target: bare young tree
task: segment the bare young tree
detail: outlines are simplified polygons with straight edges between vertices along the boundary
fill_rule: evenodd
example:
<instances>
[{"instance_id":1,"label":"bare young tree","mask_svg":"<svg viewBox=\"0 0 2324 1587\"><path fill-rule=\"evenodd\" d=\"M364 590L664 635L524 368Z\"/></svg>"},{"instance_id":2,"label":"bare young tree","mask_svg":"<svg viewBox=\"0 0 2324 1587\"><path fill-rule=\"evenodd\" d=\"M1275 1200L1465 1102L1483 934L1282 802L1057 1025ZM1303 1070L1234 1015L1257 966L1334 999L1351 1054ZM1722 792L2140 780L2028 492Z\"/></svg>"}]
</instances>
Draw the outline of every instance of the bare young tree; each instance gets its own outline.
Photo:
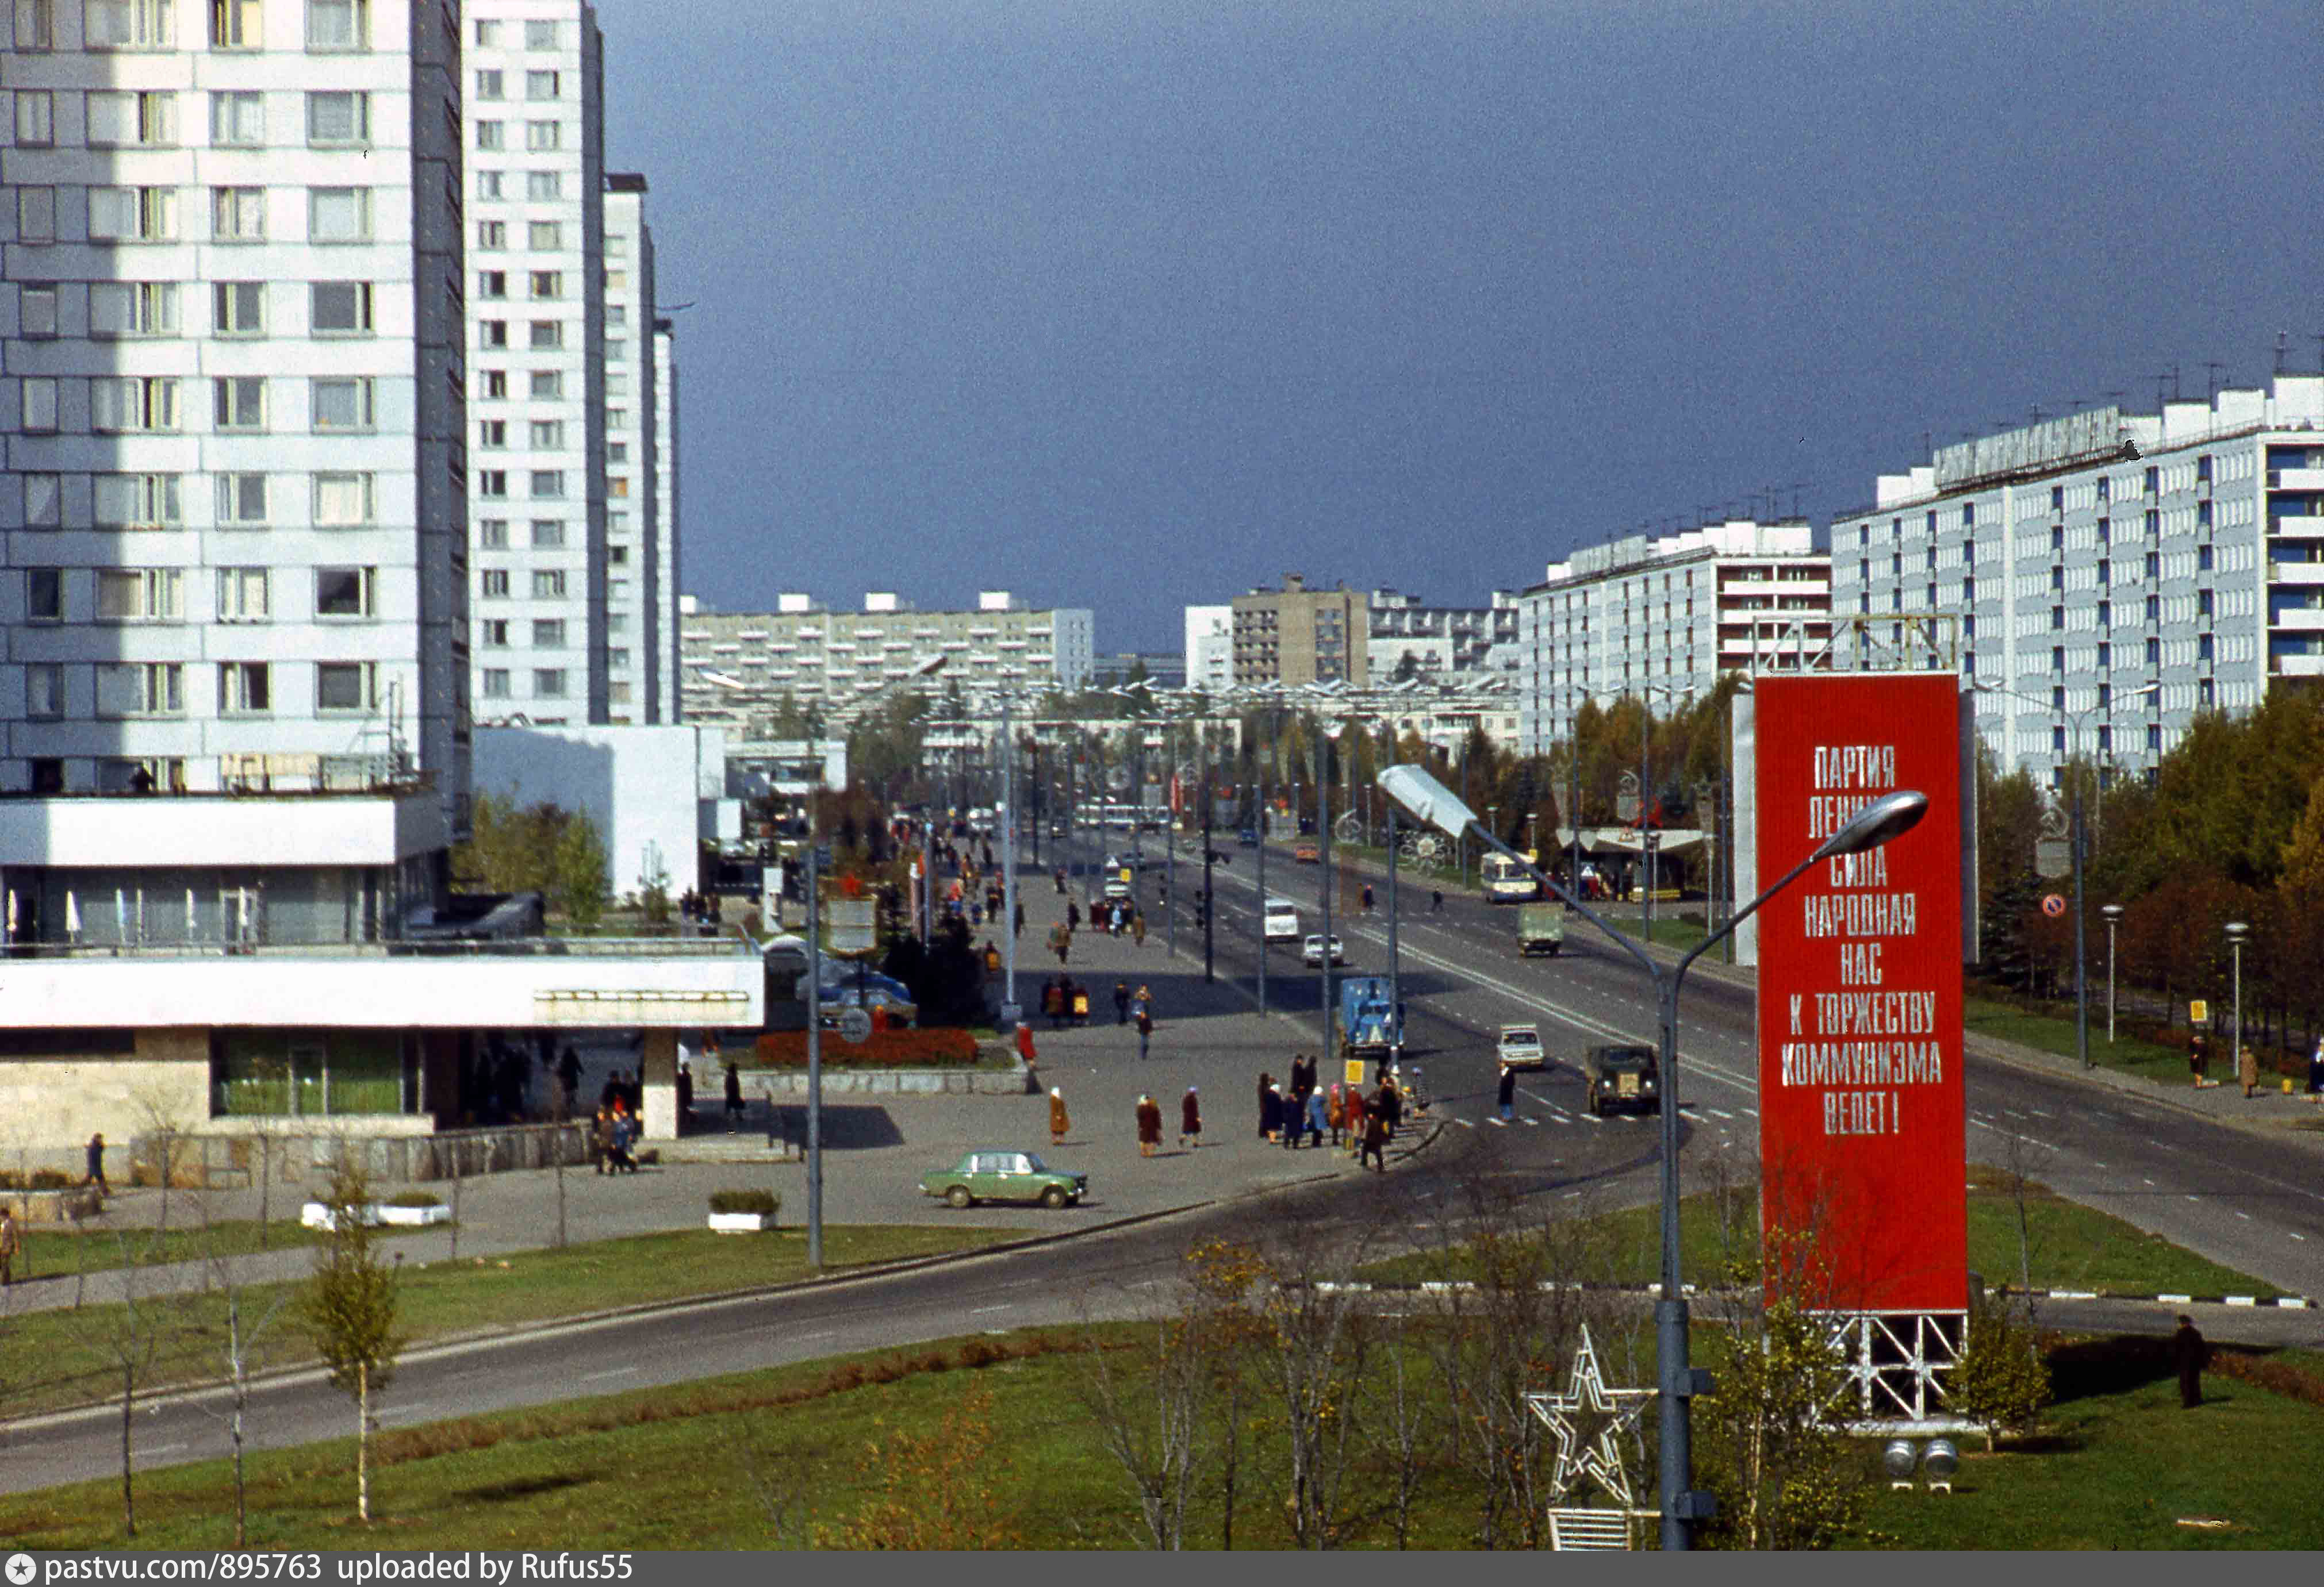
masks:
<instances>
[{"instance_id":1,"label":"bare young tree","mask_svg":"<svg viewBox=\"0 0 2324 1587\"><path fill-rule=\"evenodd\" d=\"M369 1441L374 1424L371 1399L388 1385L403 1341L397 1332L397 1282L393 1271L380 1261L374 1232L366 1221L372 1198L367 1177L346 1151L341 1151L323 1198L330 1223L300 1302L306 1326L334 1384L353 1400L358 1418L357 1518L370 1521Z\"/></svg>"},{"instance_id":2,"label":"bare young tree","mask_svg":"<svg viewBox=\"0 0 2324 1587\"><path fill-rule=\"evenodd\" d=\"M222 1332L217 1342L230 1395L224 1418L231 1443L235 1503L235 1547L247 1547L246 1427L253 1374L265 1360L269 1336L291 1302L294 1292L288 1286L273 1285L254 1292L245 1281L233 1254L220 1249L206 1196L200 1204L207 1288L215 1289L223 1298Z\"/></svg>"},{"instance_id":3,"label":"bare young tree","mask_svg":"<svg viewBox=\"0 0 2324 1587\"><path fill-rule=\"evenodd\" d=\"M1098 1443L1120 1469L1132 1488L1148 1547L1174 1551L1185 1548L1189 1513L1209 1448L1204 1422L1212 1375L1214 1334L1198 1292L1191 1291L1176 1314L1153 1320L1149 1341L1135 1363L1116 1362L1112 1351L1087 1352L1076 1387L1081 1404L1096 1429Z\"/></svg>"}]
</instances>

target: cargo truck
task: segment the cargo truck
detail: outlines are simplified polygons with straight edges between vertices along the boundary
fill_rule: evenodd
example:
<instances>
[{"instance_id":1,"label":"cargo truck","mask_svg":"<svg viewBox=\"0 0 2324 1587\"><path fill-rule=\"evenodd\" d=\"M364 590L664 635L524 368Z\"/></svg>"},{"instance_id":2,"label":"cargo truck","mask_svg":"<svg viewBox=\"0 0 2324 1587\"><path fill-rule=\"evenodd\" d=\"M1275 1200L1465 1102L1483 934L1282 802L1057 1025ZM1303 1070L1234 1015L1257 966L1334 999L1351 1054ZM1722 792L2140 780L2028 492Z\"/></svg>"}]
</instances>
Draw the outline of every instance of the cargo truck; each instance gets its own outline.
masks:
<instances>
[{"instance_id":1,"label":"cargo truck","mask_svg":"<svg viewBox=\"0 0 2324 1587\"><path fill-rule=\"evenodd\" d=\"M1561 951L1567 912L1563 904L1536 902L1520 904L1517 935L1521 954L1526 956L1544 952L1555 956Z\"/></svg>"},{"instance_id":2,"label":"cargo truck","mask_svg":"<svg viewBox=\"0 0 2324 1587\"><path fill-rule=\"evenodd\" d=\"M1392 996L1392 983L1388 977L1375 976L1348 976L1339 983L1342 1058L1368 1058L1394 1063L1402 1048L1400 1023Z\"/></svg>"}]
</instances>

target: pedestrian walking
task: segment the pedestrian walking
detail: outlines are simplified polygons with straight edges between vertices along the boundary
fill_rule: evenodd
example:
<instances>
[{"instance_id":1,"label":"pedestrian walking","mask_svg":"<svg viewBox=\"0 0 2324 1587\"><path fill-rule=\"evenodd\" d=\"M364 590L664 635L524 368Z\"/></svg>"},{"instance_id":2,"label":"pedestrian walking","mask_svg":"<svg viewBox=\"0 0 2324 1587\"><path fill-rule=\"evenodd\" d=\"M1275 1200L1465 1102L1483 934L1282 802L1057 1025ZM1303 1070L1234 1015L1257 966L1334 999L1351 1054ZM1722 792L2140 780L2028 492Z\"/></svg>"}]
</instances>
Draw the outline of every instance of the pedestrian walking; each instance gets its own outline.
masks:
<instances>
[{"instance_id":1,"label":"pedestrian walking","mask_svg":"<svg viewBox=\"0 0 2324 1587\"><path fill-rule=\"evenodd\" d=\"M1402 1102L1400 1090L1391 1077L1381 1082L1368 1109L1368 1115L1377 1115L1382 1120L1390 1137L1401 1122Z\"/></svg>"},{"instance_id":2,"label":"pedestrian walking","mask_svg":"<svg viewBox=\"0 0 2324 1587\"><path fill-rule=\"evenodd\" d=\"M1369 915L1374 912L1374 892L1371 885L1367 883L1362 885L1360 897L1361 910L1364 914Z\"/></svg>"},{"instance_id":3,"label":"pedestrian walking","mask_svg":"<svg viewBox=\"0 0 2324 1587\"><path fill-rule=\"evenodd\" d=\"M1310 1147L1319 1147L1323 1145L1328 1121L1327 1099L1320 1087L1310 1089L1305 1106L1305 1120Z\"/></svg>"},{"instance_id":4,"label":"pedestrian walking","mask_svg":"<svg viewBox=\"0 0 2324 1587\"><path fill-rule=\"evenodd\" d=\"M2197 1031L2191 1038L2190 1047L2190 1066L2195 1089L2204 1087L2209 1061L2209 1037L2207 1032Z\"/></svg>"},{"instance_id":5,"label":"pedestrian walking","mask_svg":"<svg viewBox=\"0 0 2324 1587\"><path fill-rule=\"evenodd\" d=\"M1431 894L1431 913L1441 913L1443 910L1443 895L1441 890L1432 889Z\"/></svg>"},{"instance_id":6,"label":"pedestrian walking","mask_svg":"<svg viewBox=\"0 0 2324 1587\"><path fill-rule=\"evenodd\" d=\"M1117 1025L1128 1024L1130 999L1130 990L1126 982L1118 980L1113 992L1113 1000L1117 1012Z\"/></svg>"},{"instance_id":7,"label":"pedestrian walking","mask_svg":"<svg viewBox=\"0 0 2324 1587\"><path fill-rule=\"evenodd\" d=\"M1061 967L1065 966L1068 962L1072 934L1070 928L1061 928L1053 934L1052 943Z\"/></svg>"},{"instance_id":8,"label":"pedestrian walking","mask_svg":"<svg viewBox=\"0 0 2324 1587\"><path fill-rule=\"evenodd\" d=\"M2248 1043L2239 1044L2237 1059L2237 1076L2246 1099L2254 1096L2259 1079L2258 1060L2255 1051Z\"/></svg>"},{"instance_id":9,"label":"pedestrian walking","mask_svg":"<svg viewBox=\"0 0 2324 1587\"><path fill-rule=\"evenodd\" d=\"M0 1206L0 1288L13 1283L13 1264L22 1247L22 1236L12 1209Z\"/></svg>"},{"instance_id":10,"label":"pedestrian walking","mask_svg":"<svg viewBox=\"0 0 2324 1587\"><path fill-rule=\"evenodd\" d=\"M1065 923L1068 931L1078 930L1081 923L1081 912L1078 903L1069 900Z\"/></svg>"},{"instance_id":11,"label":"pedestrian walking","mask_svg":"<svg viewBox=\"0 0 2324 1587\"><path fill-rule=\"evenodd\" d=\"M1153 1003L1153 996L1148 986L1141 984L1137 989L1132 1000L1134 1014L1139 1017L1150 1017Z\"/></svg>"},{"instance_id":12,"label":"pedestrian walking","mask_svg":"<svg viewBox=\"0 0 2324 1587\"><path fill-rule=\"evenodd\" d=\"M1326 1120L1332 1144L1336 1147L1342 1145L1347 1119L1346 1102L1342 1084L1335 1082L1330 1089L1326 1105Z\"/></svg>"},{"instance_id":13,"label":"pedestrian walking","mask_svg":"<svg viewBox=\"0 0 2324 1587\"><path fill-rule=\"evenodd\" d=\"M564 1048L557 1067L557 1075L563 1093L565 1106L569 1112L576 1101L578 1086L581 1076L581 1065L576 1049L568 1042Z\"/></svg>"},{"instance_id":14,"label":"pedestrian walking","mask_svg":"<svg viewBox=\"0 0 2324 1587\"><path fill-rule=\"evenodd\" d=\"M592 1124L591 1137L595 1174L602 1175L609 1171L613 1141L613 1121L611 1109L602 1105L595 1112Z\"/></svg>"},{"instance_id":15,"label":"pedestrian walking","mask_svg":"<svg viewBox=\"0 0 2324 1587\"><path fill-rule=\"evenodd\" d=\"M736 1133L745 1109L742 1091L737 1067L730 1061L724 1068L724 1104L729 1133Z\"/></svg>"},{"instance_id":16,"label":"pedestrian walking","mask_svg":"<svg viewBox=\"0 0 2324 1587\"><path fill-rule=\"evenodd\" d=\"M1146 921L1142 910L1133 913L1130 929L1135 947L1141 948L1147 933Z\"/></svg>"},{"instance_id":17,"label":"pedestrian walking","mask_svg":"<svg viewBox=\"0 0 2324 1587\"><path fill-rule=\"evenodd\" d=\"M1149 1007L1141 1005L1137 1015L1137 1029L1139 1035L1139 1056L1141 1061L1148 1058L1151 1034L1155 1026Z\"/></svg>"},{"instance_id":18,"label":"pedestrian walking","mask_svg":"<svg viewBox=\"0 0 2324 1587\"><path fill-rule=\"evenodd\" d=\"M631 1150L638 1133L636 1118L625 1110L619 1110L613 1118L611 1162L614 1171L633 1174L639 1171L639 1166Z\"/></svg>"},{"instance_id":19,"label":"pedestrian walking","mask_svg":"<svg viewBox=\"0 0 2324 1587\"><path fill-rule=\"evenodd\" d=\"M2179 1382L2182 1408L2196 1408L2202 1403L2200 1375L2209 1360L2209 1346L2189 1315L2181 1314L2177 1319L2178 1326L2172 1339L2172 1354Z\"/></svg>"},{"instance_id":20,"label":"pedestrian walking","mask_svg":"<svg viewBox=\"0 0 2324 1587\"><path fill-rule=\"evenodd\" d=\"M1026 913L1021 899L1015 906L1013 913L1012 937L1021 937L1026 922Z\"/></svg>"},{"instance_id":21,"label":"pedestrian walking","mask_svg":"<svg viewBox=\"0 0 2324 1587\"><path fill-rule=\"evenodd\" d=\"M86 1174L85 1184L92 1185L103 1194L109 1194L109 1188L104 1173L103 1160L105 1150L105 1141L101 1132L93 1133L86 1147L85 1159Z\"/></svg>"},{"instance_id":22,"label":"pedestrian walking","mask_svg":"<svg viewBox=\"0 0 2324 1587\"><path fill-rule=\"evenodd\" d=\"M1280 1142L1286 1150L1295 1150L1299 1146L1304 1131L1304 1115L1297 1102L1286 1094L1279 1083L1276 1089L1277 1112L1280 1128Z\"/></svg>"},{"instance_id":23,"label":"pedestrian walking","mask_svg":"<svg viewBox=\"0 0 2324 1587\"><path fill-rule=\"evenodd\" d=\"M1498 1090L1499 1116L1505 1123L1514 1119L1514 1101L1517 1083L1516 1071L1510 1065L1505 1063L1500 1066Z\"/></svg>"},{"instance_id":24,"label":"pedestrian walking","mask_svg":"<svg viewBox=\"0 0 2324 1587\"><path fill-rule=\"evenodd\" d=\"M1352 1152L1359 1150L1367 1128L1369 1110L1364 1095L1360 1087L1351 1086L1347 1090L1345 1098L1346 1143L1348 1150Z\"/></svg>"},{"instance_id":25,"label":"pedestrian walking","mask_svg":"<svg viewBox=\"0 0 2324 1587\"><path fill-rule=\"evenodd\" d=\"M1276 1140L1281 1125L1280 1095L1268 1073L1262 1072L1259 1078L1258 1089L1260 1138L1271 1142Z\"/></svg>"},{"instance_id":26,"label":"pedestrian walking","mask_svg":"<svg viewBox=\"0 0 2324 1587\"><path fill-rule=\"evenodd\" d=\"M1140 1155L1148 1158L1155 1156L1160 1142L1162 1130L1162 1118L1160 1107L1150 1096L1141 1095L1138 1101L1136 1112L1137 1132Z\"/></svg>"},{"instance_id":27,"label":"pedestrian walking","mask_svg":"<svg viewBox=\"0 0 2324 1587\"><path fill-rule=\"evenodd\" d=\"M2319 1037L2309 1061L2307 1090L2310 1103L2324 1106L2324 1037Z\"/></svg>"},{"instance_id":28,"label":"pedestrian walking","mask_svg":"<svg viewBox=\"0 0 2324 1587\"><path fill-rule=\"evenodd\" d=\"M1189 1086L1182 1097L1179 1143L1182 1150L1192 1150L1198 1147L1201 1130L1201 1117L1196 1087Z\"/></svg>"},{"instance_id":29,"label":"pedestrian walking","mask_svg":"<svg viewBox=\"0 0 2324 1587\"><path fill-rule=\"evenodd\" d=\"M1038 1062L1032 1030L1029 1024L1020 1019L1016 1027L1015 1042L1019 1057L1030 1070Z\"/></svg>"},{"instance_id":30,"label":"pedestrian walking","mask_svg":"<svg viewBox=\"0 0 2324 1587\"><path fill-rule=\"evenodd\" d=\"M1054 873L1055 891L1059 895L1065 895L1067 891L1065 867L1061 865L1056 867Z\"/></svg>"},{"instance_id":31,"label":"pedestrian walking","mask_svg":"<svg viewBox=\"0 0 2324 1587\"><path fill-rule=\"evenodd\" d=\"M1048 1107L1049 1125L1053 1146L1063 1145L1070 1124L1067 1107L1060 1087L1052 1087L1049 1093Z\"/></svg>"},{"instance_id":32,"label":"pedestrian walking","mask_svg":"<svg viewBox=\"0 0 2324 1587\"><path fill-rule=\"evenodd\" d=\"M1379 1173L1385 1171L1385 1150L1390 1133L1387 1120L1379 1115L1367 1113L1359 1168L1369 1160Z\"/></svg>"}]
</instances>

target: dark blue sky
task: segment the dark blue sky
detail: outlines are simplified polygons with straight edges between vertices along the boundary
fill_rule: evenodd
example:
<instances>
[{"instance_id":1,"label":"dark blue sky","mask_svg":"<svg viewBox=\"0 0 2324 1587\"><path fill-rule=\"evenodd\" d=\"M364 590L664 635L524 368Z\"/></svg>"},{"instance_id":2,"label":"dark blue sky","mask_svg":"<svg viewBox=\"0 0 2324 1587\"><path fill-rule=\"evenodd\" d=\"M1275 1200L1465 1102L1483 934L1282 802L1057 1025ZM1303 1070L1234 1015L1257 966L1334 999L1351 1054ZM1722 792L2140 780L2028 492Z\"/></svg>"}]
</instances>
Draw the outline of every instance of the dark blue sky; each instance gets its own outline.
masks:
<instances>
[{"instance_id":1,"label":"dark blue sky","mask_svg":"<svg viewBox=\"0 0 2324 1587\"><path fill-rule=\"evenodd\" d=\"M2296 369L2316 368L2324 315L2313 230L2323 167L2324 14L2310 0L2246 4L1569 4L1555 0L605 0L609 168L647 171L664 303L696 303L680 319L686 591L734 610L802 587L835 604L888 587L925 606L960 605L982 584L1097 611L1099 648L1177 648L1180 609L1295 572L1469 604L1579 545L1777 494L1822 524L1937 444L2116 393L2145 411L2168 365L2200 396L2218 359L2228 381L2264 381L2282 329Z\"/></svg>"}]
</instances>

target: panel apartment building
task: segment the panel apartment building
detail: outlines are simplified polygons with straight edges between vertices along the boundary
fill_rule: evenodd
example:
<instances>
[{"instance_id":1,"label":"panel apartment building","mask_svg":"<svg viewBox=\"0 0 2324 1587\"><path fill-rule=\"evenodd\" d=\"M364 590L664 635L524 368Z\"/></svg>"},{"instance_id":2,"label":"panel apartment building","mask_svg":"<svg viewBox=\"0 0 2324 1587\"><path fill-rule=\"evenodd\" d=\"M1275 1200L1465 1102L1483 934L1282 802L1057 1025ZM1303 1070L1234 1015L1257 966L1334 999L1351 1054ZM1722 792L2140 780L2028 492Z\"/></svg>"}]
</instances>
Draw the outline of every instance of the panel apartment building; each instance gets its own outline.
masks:
<instances>
[{"instance_id":1,"label":"panel apartment building","mask_svg":"<svg viewBox=\"0 0 2324 1587\"><path fill-rule=\"evenodd\" d=\"M656 662L660 721L674 725L681 720L679 588L682 541L679 520L678 376L674 325L667 316L653 320L654 362L655 462L652 496L656 542Z\"/></svg>"},{"instance_id":2,"label":"panel apartment building","mask_svg":"<svg viewBox=\"0 0 2324 1587\"><path fill-rule=\"evenodd\" d=\"M691 598L681 603L683 710L687 721L731 725L730 738L748 738L788 701L799 707L844 718L858 699L913 674L933 657L942 655L947 664L930 689L959 689L970 695L1008 690L1079 689L1091 676L1094 657L1093 612L1087 609L1028 609L1007 591L986 591L973 610L916 610L886 592L868 592L859 612L827 610L804 593L783 593L775 613L715 614L690 609Z\"/></svg>"},{"instance_id":3,"label":"panel apartment building","mask_svg":"<svg viewBox=\"0 0 2324 1587\"><path fill-rule=\"evenodd\" d=\"M7 453L0 503L6 653L0 676L0 878L11 940L93 943L364 939L442 896L446 846L466 827L468 740L457 44L439 6L392 0L227 0L215 6L129 0L6 7L8 112L0 154L0 429Z\"/></svg>"},{"instance_id":4,"label":"panel apartment building","mask_svg":"<svg viewBox=\"0 0 2324 1587\"><path fill-rule=\"evenodd\" d=\"M1232 681L1237 686L1277 683L1288 686L1339 681L1360 686L1368 681L1368 603L1362 593L1350 591L1343 582L1333 590L1308 590L1301 574L1286 573L1281 589L1261 586L1232 598Z\"/></svg>"},{"instance_id":5,"label":"panel apartment building","mask_svg":"<svg viewBox=\"0 0 2324 1587\"><path fill-rule=\"evenodd\" d=\"M1506 592L1494 591L1489 605L1480 608L1437 606L1425 603L1418 595L1376 588L1367 598L1367 673L1375 682L1388 682L1403 672L1422 676L1515 670L1519 625L1516 598Z\"/></svg>"},{"instance_id":6,"label":"panel apartment building","mask_svg":"<svg viewBox=\"0 0 2324 1587\"><path fill-rule=\"evenodd\" d=\"M2065 762L2079 753L2133 771L2153 767L2200 711L2248 710L2278 679L2324 676L2324 375L2278 375L2269 389L2226 389L2209 399L2166 402L2153 416L2103 408L1940 449L1931 463L1877 479L1875 503L1834 520L1834 612L1840 617L1945 612L1959 619L1963 670L1995 690L1977 699L1979 734L2006 769L2023 767L2053 786Z\"/></svg>"},{"instance_id":7,"label":"panel apartment building","mask_svg":"<svg viewBox=\"0 0 2324 1587\"><path fill-rule=\"evenodd\" d=\"M610 706L605 408L604 181L602 41L593 8L578 0L467 0L462 66L466 144L471 512L475 692L480 719L549 726L605 722Z\"/></svg>"},{"instance_id":8,"label":"panel apartment building","mask_svg":"<svg viewBox=\"0 0 2324 1587\"><path fill-rule=\"evenodd\" d=\"M1812 528L1803 520L1767 524L1740 518L1664 537L1635 536L1577 550L1565 562L1547 564L1545 580L1518 595L1519 749L1524 755L1544 754L1571 735L1574 717L1585 698L1640 697L1657 712L1710 689L1722 674L1750 668L1758 656L1829 639L1831 594L1830 558L1814 548ZM1788 647L1765 626L1780 622L1793 630Z\"/></svg>"},{"instance_id":9,"label":"panel apartment building","mask_svg":"<svg viewBox=\"0 0 2324 1587\"><path fill-rule=\"evenodd\" d=\"M636 173L614 173L607 179L603 294L605 331L606 650L609 720L615 724L659 725L664 722L662 592L659 422L661 386L655 359L662 339L653 328L654 250L645 215L647 179Z\"/></svg>"}]
</instances>

